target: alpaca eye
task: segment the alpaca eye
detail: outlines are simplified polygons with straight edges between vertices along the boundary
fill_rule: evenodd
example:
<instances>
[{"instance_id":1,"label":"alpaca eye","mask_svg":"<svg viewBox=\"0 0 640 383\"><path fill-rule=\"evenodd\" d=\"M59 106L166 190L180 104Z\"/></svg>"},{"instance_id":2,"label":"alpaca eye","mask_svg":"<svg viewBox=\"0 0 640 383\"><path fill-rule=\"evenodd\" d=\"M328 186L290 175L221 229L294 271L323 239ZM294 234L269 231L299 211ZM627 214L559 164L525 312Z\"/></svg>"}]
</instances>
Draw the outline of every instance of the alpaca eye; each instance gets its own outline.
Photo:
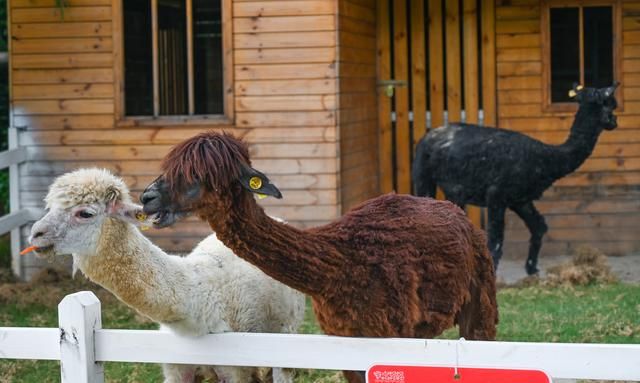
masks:
<instances>
[{"instance_id":1,"label":"alpaca eye","mask_svg":"<svg viewBox=\"0 0 640 383\"><path fill-rule=\"evenodd\" d=\"M94 216L95 215L87 211L82 210L76 213L76 215L77 217L86 219L90 218Z\"/></svg>"}]
</instances>

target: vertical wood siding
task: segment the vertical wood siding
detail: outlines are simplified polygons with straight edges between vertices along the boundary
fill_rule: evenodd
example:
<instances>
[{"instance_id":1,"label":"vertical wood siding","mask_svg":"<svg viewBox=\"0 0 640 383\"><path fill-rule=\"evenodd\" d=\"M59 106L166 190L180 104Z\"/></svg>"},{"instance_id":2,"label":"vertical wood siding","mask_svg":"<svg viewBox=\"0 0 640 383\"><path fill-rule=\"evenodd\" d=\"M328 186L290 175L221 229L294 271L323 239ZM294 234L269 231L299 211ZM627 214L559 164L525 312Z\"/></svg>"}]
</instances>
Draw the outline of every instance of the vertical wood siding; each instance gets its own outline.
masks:
<instances>
[{"instance_id":1,"label":"vertical wood siding","mask_svg":"<svg viewBox=\"0 0 640 383\"><path fill-rule=\"evenodd\" d=\"M267 173L283 192L283 200L267 199L262 201L270 214L277 215L299 226L309 226L326 222L339 216L338 186L338 141L336 126L337 101L336 36L336 0L272 1L233 1L233 59L235 123L231 125L180 123L146 125L119 121L119 100L114 83L122 80L115 47L120 41L118 6L110 0L67 0L63 22L53 0L10 0L11 34L14 44L12 54L12 110L15 127L20 128L19 143L29 149L30 162L20 168L21 205L42 207L42 199L54 176L79 167L96 166L107 167L125 178L135 197L159 172L159 161L175 143L205 130L216 129L236 133L249 142L254 166ZM187 252L210 231L207 226L192 218L171 229L147 232L159 246L168 251ZM40 264L30 257L23 260L24 275L28 277Z\"/></svg>"},{"instance_id":2,"label":"vertical wood siding","mask_svg":"<svg viewBox=\"0 0 640 383\"><path fill-rule=\"evenodd\" d=\"M556 182L536 205L546 218L549 228L542 250L543 256L570 252L574 247L584 244L596 246L609 254L624 254L640 251L640 239L637 234L640 221L640 62L640 1L617 2L622 8L623 35L622 42L623 73L618 75L624 102L623 111L617 111L619 126L615 131L603 131L591 157L574 173ZM544 53L541 47L541 2L537 0L507 1L498 0L496 11L498 95L498 125L503 128L516 130L551 144L559 144L567 138L574 114L557 114L544 112L542 103L543 91L542 63ZM526 254L529 234L522 222L513 213L507 216L506 253Z\"/></svg>"},{"instance_id":3,"label":"vertical wood siding","mask_svg":"<svg viewBox=\"0 0 640 383\"><path fill-rule=\"evenodd\" d=\"M378 130L377 121L378 115L376 91L376 2L364 0L340 0L338 13L339 45L339 100L340 171L341 203L343 212L348 210L356 204L378 194L379 187L378 168Z\"/></svg>"}]
</instances>

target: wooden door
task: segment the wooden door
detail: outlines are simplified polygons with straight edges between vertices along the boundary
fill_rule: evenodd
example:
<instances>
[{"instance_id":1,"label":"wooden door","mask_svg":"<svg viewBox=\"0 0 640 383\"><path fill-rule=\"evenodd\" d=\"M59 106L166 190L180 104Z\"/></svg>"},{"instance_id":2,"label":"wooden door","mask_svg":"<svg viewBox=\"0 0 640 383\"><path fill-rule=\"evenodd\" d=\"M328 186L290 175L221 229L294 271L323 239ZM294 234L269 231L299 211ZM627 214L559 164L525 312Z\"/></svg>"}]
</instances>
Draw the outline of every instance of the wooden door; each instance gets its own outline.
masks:
<instances>
[{"instance_id":1,"label":"wooden door","mask_svg":"<svg viewBox=\"0 0 640 383\"><path fill-rule=\"evenodd\" d=\"M491 0L378 0L377 10L380 168L381 191L385 192L412 193L411 170L415 145L427 131L444 125L449 121L455 122L459 121L496 126L495 15L495 2ZM468 213L477 226L482 226L482 212L479 208L468 207Z\"/></svg>"}]
</instances>

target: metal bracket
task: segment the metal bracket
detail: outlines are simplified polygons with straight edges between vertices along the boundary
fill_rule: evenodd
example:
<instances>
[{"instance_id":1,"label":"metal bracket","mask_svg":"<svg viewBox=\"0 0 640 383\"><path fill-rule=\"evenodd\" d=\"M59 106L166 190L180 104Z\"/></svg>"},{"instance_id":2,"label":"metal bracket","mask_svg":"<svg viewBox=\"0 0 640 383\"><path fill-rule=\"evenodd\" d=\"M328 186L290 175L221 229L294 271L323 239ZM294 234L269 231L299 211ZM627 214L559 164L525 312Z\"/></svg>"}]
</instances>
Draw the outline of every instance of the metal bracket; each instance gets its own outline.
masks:
<instances>
[{"instance_id":1,"label":"metal bracket","mask_svg":"<svg viewBox=\"0 0 640 383\"><path fill-rule=\"evenodd\" d=\"M396 87L406 87L409 83L405 80L380 80L382 81L378 81L377 86L380 87L384 87L385 89L385 93L389 98L393 97L394 93Z\"/></svg>"}]
</instances>

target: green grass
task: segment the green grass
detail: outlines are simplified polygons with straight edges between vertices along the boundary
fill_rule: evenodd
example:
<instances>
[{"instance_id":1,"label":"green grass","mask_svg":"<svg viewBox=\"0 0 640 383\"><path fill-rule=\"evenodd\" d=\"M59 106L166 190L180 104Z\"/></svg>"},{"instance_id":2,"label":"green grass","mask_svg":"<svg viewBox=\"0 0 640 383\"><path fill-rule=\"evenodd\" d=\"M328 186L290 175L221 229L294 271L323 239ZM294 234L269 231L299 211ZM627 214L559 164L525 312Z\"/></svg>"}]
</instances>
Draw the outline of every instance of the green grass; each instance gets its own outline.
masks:
<instances>
[{"instance_id":1,"label":"green grass","mask_svg":"<svg viewBox=\"0 0 640 383\"><path fill-rule=\"evenodd\" d=\"M588 342L611 343L640 343L640 285L613 284L582 287L560 288L535 287L502 289L499 293L500 324L498 332L500 340L521 341ZM102 290L86 283L80 286L63 283L32 288L13 295L8 285L0 286L0 326L40 326L55 327L57 323L56 304L63 295L78 289L91 289L96 291L102 302L103 328L154 329L156 325L135 313ZM59 382L59 366L57 362L0 360L0 382ZM106 363L106 382L155 382L162 381L160 366L144 364ZM300 383L323 382L341 382L340 374L333 371L298 370L296 381ZM305 333L320 333L309 306L302 331ZM442 337L457 338L457 331L449 330Z\"/></svg>"}]
</instances>

